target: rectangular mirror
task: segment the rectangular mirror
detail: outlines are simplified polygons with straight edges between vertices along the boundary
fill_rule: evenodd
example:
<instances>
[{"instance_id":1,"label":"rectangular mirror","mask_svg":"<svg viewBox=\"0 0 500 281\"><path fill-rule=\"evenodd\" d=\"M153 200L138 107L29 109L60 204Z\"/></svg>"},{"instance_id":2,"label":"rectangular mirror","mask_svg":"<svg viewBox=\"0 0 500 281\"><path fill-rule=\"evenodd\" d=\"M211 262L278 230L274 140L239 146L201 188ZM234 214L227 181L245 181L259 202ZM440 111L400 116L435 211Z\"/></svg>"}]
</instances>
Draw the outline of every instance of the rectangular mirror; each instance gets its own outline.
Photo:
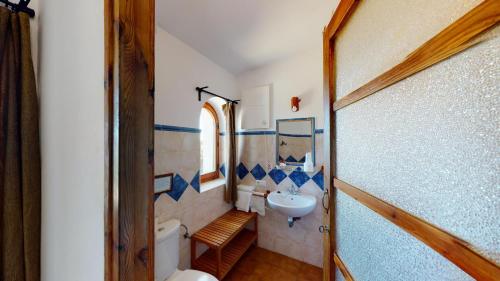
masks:
<instances>
[{"instance_id":1,"label":"rectangular mirror","mask_svg":"<svg viewBox=\"0 0 500 281\"><path fill-rule=\"evenodd\" d=\"M276 120L276 160L277 164L284 163L288 165L297 165L295 166L303 165L306 159L306 153L311 153L312 161L313 165L315 165L315 120L314 116L309 118L285 119Z\"/></svg>"}]
</instances>

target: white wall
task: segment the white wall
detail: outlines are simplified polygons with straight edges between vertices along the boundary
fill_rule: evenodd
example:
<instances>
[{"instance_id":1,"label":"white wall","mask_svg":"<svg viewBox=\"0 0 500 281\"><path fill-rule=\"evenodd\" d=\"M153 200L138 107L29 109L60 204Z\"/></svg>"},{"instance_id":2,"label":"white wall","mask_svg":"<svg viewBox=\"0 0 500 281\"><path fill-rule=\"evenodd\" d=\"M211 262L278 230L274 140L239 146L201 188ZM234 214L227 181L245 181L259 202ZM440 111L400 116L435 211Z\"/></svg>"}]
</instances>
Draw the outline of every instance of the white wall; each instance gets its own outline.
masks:
<instances>
[{"instance_id":1,"label":"white wall","mask_svg":"<svg viewBox=\"0 0 500 281\"><path fill-rule=\"evenodd\" d=\"M322 40L320 32L317 40L314 44L315 46L305 52L297 54L291 57L251 71L242 74L237 77L238 87L240 91L262 85L271 84L271 128L275 128L275 119L307 117L316 117L316 128L323 128L323 105L322 101L323 93ZM297 96L301 99L299 112L291 112L290 100L292 96Z\"/></svg>"},{"instance_id":2,"label":"white wall","mask_svg":"<svg viewBox=\"0 0 500 281\"><path fill-rule=\"evenodd\" d=\"M223 100L204 95L201 103L194 88L198 86L210 86L210 91L234 99L238 99L238 93L234 76L184 43L157 26L156 33L155 59L156 67L155 124L198 128L201 109L205 101L209 101L218 112L221 130L224 131L224 120L222 112ZM177 200L164 193L155 202L155 216L161 223L175 217L188 227L192 234L230 209L232 205L224 203L222 186L201 193L196 188L195 178L200 169L200 137L199 133L174 132L155 130L155 174L172 173L183 178L190 184ZM190 241L180 237L180 259L179 268L185 269L190 267Z\"/></svg>"},{"instance_id":3,"label":"white wall","mask_svg":"<svg viewBox=\"0 0 500 281\"><path fill-rule=\"evenodd\" d=\"M40 57L39 82L42 166L42 202L41 281L83 281L104 279L104 161L105 157L104 120L104 37L103 2L98 0L44 0L40 3L40 11L37 15L40 20L39 53Z\"/></svg>"},{"instance_id":4,"label":"white wall","mask_svg":"<svg viewBox=\"0 0 500 281\"><path fill-rule=\"evenodd\" d=\"M271 129L276 125L274 119L306 117L316 117L316 128L323 128L323 110L322 97L323 93L322 70L322 38L320 32L314 47L306 51L289 58L252 71L244 73L235 78L233 75L166 31L157 26L156 33L156 72L155 123L188 127L198 127L198 114L203 103L198 101L195 87L208 85L213 92L234 99L239 99L241 91L247 89L262 85L271 84ZM291 96L298 96L302 99L299 112L292 112L290 108L290 100ZM205 95L204 100L209 98Z\"/></svg>"},{"instance_id":5,"label":"white wall","mask_svg":"<svg viewBox=\"0 0 500 281\"><path fill-rule=\"evenodd\" d=\"M156 28L156 68L155 123L159 124L198 128L199 114L204 102L199 102L197 93L194 89L199 86L210 86L209 90L220 95L237 100L239 96L237 89L234 76L186 44L174 37L158 26ZM203 101L206 101L211 97L203 94Z\"/></svg>"}]
</instances>

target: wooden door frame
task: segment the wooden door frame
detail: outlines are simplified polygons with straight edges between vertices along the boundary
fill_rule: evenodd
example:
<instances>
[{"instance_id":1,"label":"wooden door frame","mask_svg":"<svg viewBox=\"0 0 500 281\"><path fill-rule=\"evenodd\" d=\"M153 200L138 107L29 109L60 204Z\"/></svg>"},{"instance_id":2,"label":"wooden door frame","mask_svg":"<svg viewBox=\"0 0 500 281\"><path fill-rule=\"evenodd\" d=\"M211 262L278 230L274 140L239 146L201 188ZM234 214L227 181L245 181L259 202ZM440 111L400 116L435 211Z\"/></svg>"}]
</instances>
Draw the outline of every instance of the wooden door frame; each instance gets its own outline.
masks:
<instances>
[{"instance_id":1,"label":"wooden door frame","mask_svg":"<svg viewBox=\"0 0 500 281\"><path fill-rule=\"evenodd\" d=\"M105 277L105 281L154 281L154 204L153 200L154 160L154 73L155 0L104 0L105 56L105 136L106 140L105 169Z\"/></svg>"},{"instance_id":2,"label":"wooden door frame","mask_svg":"<svg viewBox=\"0 0 500 281\"><path fill-rule=\"evenodd\" d=\"M335 211L336 190L333 184L336 171L336 152L335 141L336 137L335 114L333 105L336 100L335 83L335 72L334 49L336 36L340 31L354 11L360 0L341 0L336 10L329 23L325 28L323 34L323 69L324 83L323 87L324 121L324 169L325 195L329 197L328 204L323 220L324 225L329 226L329 232L325 232L323 236L324 249L323 260L323 281L336 280L335 273L336 261L341 259L334 255L336 251L335 224Z\"/></svg>"},{"instance_id":3,"label":"wooden door frame","mask_svg":"<svg viewBox=\"0 0 500 281\"><path fill-rule=\"evenodd\" d=\"M215 171L204 174L200 174L200 183L204 183L213 180L218 179L220 176L219 166L220 164L220 124L218 115L215 109L209 102L205 102L202 108L203 108L210 112L212 115L214 119L215 123L215 128L214 132L215 136Z\"/></svg>"}]
</instances>

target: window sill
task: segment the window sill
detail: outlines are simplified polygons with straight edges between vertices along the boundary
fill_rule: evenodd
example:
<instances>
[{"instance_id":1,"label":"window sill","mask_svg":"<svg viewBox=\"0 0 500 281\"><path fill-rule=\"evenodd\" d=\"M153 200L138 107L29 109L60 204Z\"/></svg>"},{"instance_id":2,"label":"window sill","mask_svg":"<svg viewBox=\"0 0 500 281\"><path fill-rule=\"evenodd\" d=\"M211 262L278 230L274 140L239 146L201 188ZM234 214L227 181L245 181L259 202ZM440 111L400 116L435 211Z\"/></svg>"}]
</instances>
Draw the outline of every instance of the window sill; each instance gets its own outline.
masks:
<instances>
[{"instance_id":1,"label":"window sill","mask_svg":"<svg viewBox=\"0 0 500 281\"><path fill-rule=\"evenodd\" d=\"M200 184L200 192L201 193L217 188L225 185L225 180L224 178L221 178L213 180Z\"/></svg>"}]
</instances>

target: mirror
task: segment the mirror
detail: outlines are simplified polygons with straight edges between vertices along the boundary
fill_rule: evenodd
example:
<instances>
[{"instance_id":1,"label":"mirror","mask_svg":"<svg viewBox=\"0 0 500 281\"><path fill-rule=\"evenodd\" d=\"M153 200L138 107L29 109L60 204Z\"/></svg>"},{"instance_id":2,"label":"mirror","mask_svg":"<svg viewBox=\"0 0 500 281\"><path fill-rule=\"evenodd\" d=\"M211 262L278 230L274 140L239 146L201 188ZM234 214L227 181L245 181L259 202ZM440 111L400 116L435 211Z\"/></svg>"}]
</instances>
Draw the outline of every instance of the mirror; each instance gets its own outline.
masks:
<instances>
[{"instance_id":1,"label":"mirror","mask_svg":"<svg viewBox=\"0 0 500 281\"><path fill-rule=\"evenodd\" d=\"M312 162L313 166L315 162L315 120L313 116L309 118L285 119L276 120L276 160L277 164L284 163L288 165L294 165L296 166L303 165L306 159L306 153L311 153Z\"/></svg>"}]
</instances>

